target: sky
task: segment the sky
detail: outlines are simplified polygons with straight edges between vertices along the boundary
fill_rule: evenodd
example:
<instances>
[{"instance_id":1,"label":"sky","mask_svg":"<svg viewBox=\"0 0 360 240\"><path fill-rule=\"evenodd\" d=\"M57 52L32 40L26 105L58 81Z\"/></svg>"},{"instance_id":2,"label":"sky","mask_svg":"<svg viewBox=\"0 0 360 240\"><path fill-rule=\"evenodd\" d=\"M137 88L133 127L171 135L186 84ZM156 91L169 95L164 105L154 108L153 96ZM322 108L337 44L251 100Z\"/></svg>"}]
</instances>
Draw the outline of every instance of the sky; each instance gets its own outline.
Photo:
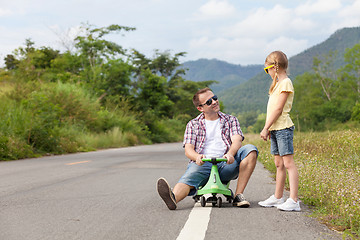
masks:
<instances>
[{"instance_id":1,"label":"sky","mask_svg":"<svg viewBox=\"0 0 360 240\"><path fill-rule=\"evenodd\" d=\"M203 58L211 59L215 58L234 64L248 65L253 64L263 64L266 57L271 51L281 50L291 57L325 40L337 30L346 27L360 27L360 0L304 0L300 1L290 0L179 0L49 0L0 0L0 65L7 54L12 54L15 49L24 46L25 40L30 38L35 43L35 47L47 46L62 51L69 49L73 50L73 37L80 33L80 27L84 22L99 27L106 27L112 24L137 28L133 31L110 35L107 39L113 41L127 49L135 49L149 57L154 56L154 50L168 51L172 54L186 52L186 56L181 58L181 62Z\"/></svg>"}]
</instances>

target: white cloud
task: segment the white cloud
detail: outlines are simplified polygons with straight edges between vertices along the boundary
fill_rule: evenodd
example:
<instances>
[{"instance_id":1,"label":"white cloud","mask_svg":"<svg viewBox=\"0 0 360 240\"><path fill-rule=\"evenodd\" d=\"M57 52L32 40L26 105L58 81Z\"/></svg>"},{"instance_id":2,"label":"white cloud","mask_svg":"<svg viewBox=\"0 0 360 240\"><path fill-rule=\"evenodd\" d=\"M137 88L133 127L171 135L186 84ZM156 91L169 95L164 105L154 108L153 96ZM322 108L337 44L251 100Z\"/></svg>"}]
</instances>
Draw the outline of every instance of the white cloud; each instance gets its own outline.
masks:
<instances>
[{"instance_id":1,"label":"white cloud","mask_svg":"<svg viewBox=\"0 0 360 240\"><path fill-rule=\"evenodd\" d=\"M296 14L304 16L310 15L318 13L328 13L332 11L340 9L342 5L340 0L319 0L315 1L309 0L307 2L298 6L295 10Z\"/></svg>"},{"instance_id":2,"label":"white cloud","mask_svg":"<svg viewBox=\"0 0 360 240\"><path fill-rule=\"evenodd\" d=\"M342 9L341 10L338 15L340 17L354 17L358 20L360 20L360 14L359 16L360 8L360 0L355 0L352 5L346 6Z\"/></svg>"},{"instance_id":3,"label":"white cloud","mask_svg":"<svg viewBox=\"0 0 360 240\"><path fill-rule=\"evenodd\" d=\"M12 11L8 9L0 8L0 17L12 15L14 13Z\"/></svg>"},{"instance_id":4,"label":"white cloud","mask_svg":"<svg viewBox=\"0 0 360 240\"><path fill-rule=\"evenodd\" d=\"M337 20L331 26L331 30L334 31L344 27L356 27L360 26L360 0L356 0L350 5L346 6L339 11L336 18Z\"/></svg>"},{"instance_id":5,"label":"white cloud","mask_svg":"<svg viewBox=\"0 0 360 240\"><path fill-rule=\"evenodd\" d=\"M14 0L10 1L0 0L0 31L3 35L0 39L0 62L2 57L23 44L26 38L31 38L37 46L49 46L59 49L59 37L54 32L58 31L70 39L77 33L77 26L83 22L89 22L99 27L115 24L136 27L137 31L126 33L124 37L117 35L108 37L126 48L134 48L150 57L154 49L179 51L187 51L186 60L195 60L199 58L216 58L238 64L261 64L268 53L277 49L283 50L290 57L324 40L337 30L344 27L360 26L360 0L320 0L288 1L274 0L265 2L241 0L236 1L226 0L209 0L195 1L187 0L177 1L155 0L137 0L129 2L125 0L103 0L103 2L80 0L73 1L70 9L66 1L56 0L52 1L38 0Z\"/></svg>"},{"instance_id":6,"label":"white cloud","mask_svg":"<svg viewBox=\"0 0 360 240\"><path fill-rule=\"evenodd\" d=\"M75 44L74 39L79 36L83 34L85 30L83 29L81 25L71 27L65 30L60 26L58 25L51 25L53 26L49 26L49 28L52 32L53 34L52 35L54 39L56 39L57 44L61 49L62 50L67 50L71 51L74 50Z\"/></svg>"},{"instance_id":7,"label":"white cloud","mask_svg":"<svg viewBox=\"0 0 360 240\"><path fill-rule=\"evenodd\" d=\"M190 43L189 49L191 53L196 53L189 56L193 59L204 58L215 58L228 61L228 62L246 64L254 64L259 63L259 57L262 58L263 49L265 46L266 42L261 39L243 38L239 38L231 39L220 37L211 39L206 37L201 37L203 38L193 39Z\"/></svg>"},{"instance_id":8,"label":"white cloud","mask_svg":"<svg viewBox=\"0 0 360 240\"><path fill-rule=\"evenodd\" d=\"M305 49L308 45L308 41L305 39L295 39L281 36L281 37L276 38L266 44L265 49L266 52L269 53L276 50L280 50L284 52L288 57L290 57L299 53L299 49Z\"/></svg>"},{"instance_id":9,"label":"white cloud","mask_svg":"<svg viewBox=\"0 0 360 240\"><path fill-rule=\"evenodd\" d=\"M189 45L189 52L196 52L196 54L191 54L194 58L199 57L225 59L231 62L246 64L262 63L267 54L275 50L282 50L290 57L297 54L311 46L308 37L317 32L321 26L309 16L299 16L294 9L285 7L282 5L278 4L270 8L266 8L262 7L250 13L238 22L230 26L213 27L211 32L209 29L202 29L197 38L192 39Z\"/></svg>"},{"instance_id":10,"label":"white cloud","mask_svg":"<svg viewBox=\"0 0 360 240\"><path fill-rule=\"evenodd\" d=\"M226 30L234 36L239 37L247 36L267 38L271 37L275 37L281 35L285 33L292 34L301 32L306 31L313 28L315 24L311 20L311 19L299 17L295 15L293 10L284 7L280 5L276 5L271 9L260 8L249 15L243 20L230 28L233 30L228 29Z\"/></svg>"},{"instance_id":11,"label":"white cloud","mask_svg":"<svg viewBox=\"0 0 360 240\"><path fill-rule=\"evenodd\" d=\"M232 5L226 0L210 0L210 1L200 7L198 11L195 15L197 19L205 20L208 19L214 19L228 17L234 14L236 11L235 7Z\"/></svg>"}]
</instances>

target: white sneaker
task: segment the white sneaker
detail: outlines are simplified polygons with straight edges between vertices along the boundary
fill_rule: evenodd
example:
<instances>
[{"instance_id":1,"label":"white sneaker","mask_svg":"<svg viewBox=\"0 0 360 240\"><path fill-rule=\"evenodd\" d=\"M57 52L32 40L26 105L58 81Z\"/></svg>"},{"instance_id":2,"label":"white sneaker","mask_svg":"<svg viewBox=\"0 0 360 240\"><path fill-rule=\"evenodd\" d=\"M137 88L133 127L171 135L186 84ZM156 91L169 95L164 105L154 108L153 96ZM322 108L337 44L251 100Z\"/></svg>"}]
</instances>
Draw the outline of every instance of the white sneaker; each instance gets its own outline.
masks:
<instances>
[{"instance_id":1,"label":"white sneaker","mask_svg":"<svg viewBox=\"0 0 360 240\"><path fill-rule=\"evenodd\" d=\"M279 205L285 203L284 198L277 199L273 194L272 196L271 196L267 199L263 201L258 202L259 205L263 207L275 207Z\"/></svg>"},{"instance_id":2,"label":"white sneaker","mask_svg":"<svg viewBox=\"0 0 360 240\"><path fill-rule=\"evenodd\" d=\"M282 204L277 206L278 209L284 211L301 211L300 205L299 203L299 199L296 203L293 199L289 198L288 198L285 203Z\"/></svg>"}]
</instances>

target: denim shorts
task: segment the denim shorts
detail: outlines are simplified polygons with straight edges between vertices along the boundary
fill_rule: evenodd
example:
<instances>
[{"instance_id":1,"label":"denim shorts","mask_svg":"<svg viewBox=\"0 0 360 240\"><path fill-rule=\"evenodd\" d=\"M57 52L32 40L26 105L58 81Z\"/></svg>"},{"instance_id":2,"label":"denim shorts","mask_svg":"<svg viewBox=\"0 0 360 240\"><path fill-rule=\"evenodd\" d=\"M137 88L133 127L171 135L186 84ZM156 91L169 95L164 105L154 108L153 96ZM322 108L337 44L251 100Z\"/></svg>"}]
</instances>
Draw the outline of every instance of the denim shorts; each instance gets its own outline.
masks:
<instances>
[{"instance_id":1,"label":"denim shorts","mask_svg":"<svg viewBox=\"0 0 360 240\"><path fill-rule=\"evenodd\" d=\"M294 130L295 128L293 125L292 127L284 129L270 131L271 147L271 154L283 156L286 155L294 154L293 141Z\"/></svg>"},{"instance_id":2,"label":"denim shorts","mask_svg":"<svg viewBox=\"0 0 360 240\"><path fill-rule=\"evenodd\" d=\"M203 186L207 183L211 170L212 165L210 162L206 162L201 166L197 165L195 162L191 161L188 165L186 171L182 177L180 178L179 183L183 183L187 185L195 187L195 189L191 189L189 196L194 195L199 187ZM239 173L239 164L251 151L256 151L258 155L258 149L254 145L248 144L240 148L235 156L235 160L233 164L228 164L225 162L221 162L217 164L218 166L219 175L221 179L224 184L232 180L237 178Z\"/></svg>"}]
</instances>

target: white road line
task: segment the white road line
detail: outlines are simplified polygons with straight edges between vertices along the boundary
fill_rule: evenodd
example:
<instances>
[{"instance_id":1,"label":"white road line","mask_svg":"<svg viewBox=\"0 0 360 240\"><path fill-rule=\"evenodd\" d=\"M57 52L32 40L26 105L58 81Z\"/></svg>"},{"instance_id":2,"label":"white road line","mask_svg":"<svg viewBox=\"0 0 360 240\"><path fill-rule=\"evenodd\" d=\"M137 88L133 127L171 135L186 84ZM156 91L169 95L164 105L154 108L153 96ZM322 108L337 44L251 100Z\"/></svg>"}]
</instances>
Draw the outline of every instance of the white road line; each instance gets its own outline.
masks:
<instances>
[{"instance_id":1,"label":"white road line","mask_svg":"<svg viewBox=\"0 0 360 240\"><path fill-rule=\"evenodd\" d=\"M210 214L212 209L213 208L209 206L203 207L202 208L199 202L195 204L195 205L191 212L190 211L189 217L182 230L177 238L177 240L201 240L205 239L205 236L210 218Z\"/></svg>"}]
</instances>

